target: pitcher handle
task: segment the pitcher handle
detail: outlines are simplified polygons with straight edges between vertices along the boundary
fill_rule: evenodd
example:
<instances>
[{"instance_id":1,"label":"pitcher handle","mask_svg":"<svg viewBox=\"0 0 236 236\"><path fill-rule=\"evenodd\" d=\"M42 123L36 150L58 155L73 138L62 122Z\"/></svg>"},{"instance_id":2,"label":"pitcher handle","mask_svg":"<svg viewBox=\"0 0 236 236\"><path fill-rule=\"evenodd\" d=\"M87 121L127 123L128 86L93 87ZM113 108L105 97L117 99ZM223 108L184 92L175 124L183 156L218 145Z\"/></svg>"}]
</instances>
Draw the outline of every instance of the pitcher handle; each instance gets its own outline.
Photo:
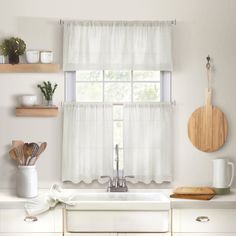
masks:
<instances>
[{"instance_id":1,"label":"pitcher handle","mask_svg":"<svg viewBox=\"0 0 236 236\"><path fill-rule=\"evenodd\" d=\"M234 176L234 163L230 162L228 162L228 165L230 165L232 170L230 182L228 186L228 187L232 187L231 186L233 182Z\"/></svg>"}]
</instances>

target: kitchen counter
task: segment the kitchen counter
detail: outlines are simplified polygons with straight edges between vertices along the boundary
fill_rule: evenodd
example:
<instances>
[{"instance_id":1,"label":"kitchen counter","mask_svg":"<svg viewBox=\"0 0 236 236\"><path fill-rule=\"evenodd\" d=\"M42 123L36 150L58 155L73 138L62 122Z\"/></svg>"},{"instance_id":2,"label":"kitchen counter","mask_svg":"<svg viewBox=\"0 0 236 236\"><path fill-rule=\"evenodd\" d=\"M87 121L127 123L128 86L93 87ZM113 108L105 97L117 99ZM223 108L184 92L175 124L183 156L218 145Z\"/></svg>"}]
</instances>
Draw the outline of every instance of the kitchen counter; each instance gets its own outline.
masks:
<instances>
[{"instance_id":1,"label":"kitchen counter","mask_svg":"<svg viewBox=\"0 0 236 236\"><path fill-rule=\"evenodd\" d=\"M207 201L180 199L169 198L170 202L170 206L171 208L182 209L204 208L219 209L236 209L236 190L231 190L231 193L227 195L217 195L212 199L208 201ZM24 203L30 200L30 199L21 198L17 197L14 190L12 190L0 189L0 209L7 209L22 208L24 207ZM170 189L144 189L138 190L130 189L130 192L161 192L168 196L170 195L171 191ZM73 192L75 191L79 193L92 192L104 192L104 190L96 190L92 189L86 190L87 189L80 190L76 189L72 190L73 189L68 189L65 191ZM39 191L39 195L41 195L47 193L48 189L40 189Z\"/></svg>"}]
</instances>

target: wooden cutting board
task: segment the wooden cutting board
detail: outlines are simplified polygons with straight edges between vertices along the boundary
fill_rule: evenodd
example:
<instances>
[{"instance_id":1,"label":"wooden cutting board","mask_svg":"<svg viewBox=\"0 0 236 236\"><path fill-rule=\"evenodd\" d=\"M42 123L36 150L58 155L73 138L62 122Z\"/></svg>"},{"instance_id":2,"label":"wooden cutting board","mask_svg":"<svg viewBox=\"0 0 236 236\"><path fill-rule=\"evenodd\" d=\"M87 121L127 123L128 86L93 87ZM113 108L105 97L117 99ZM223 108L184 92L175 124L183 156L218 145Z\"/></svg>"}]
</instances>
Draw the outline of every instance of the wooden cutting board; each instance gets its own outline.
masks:
<instances>
[{"instance_id":1,"label":"wooden cutting board","mask_svg":"<svg viewBox=\"0 0 236 236\"><path fill-rule=\"evenodd\" d=\"M187 194L171 194L170 197L173 198L185 199L200 200L208 200L212 199L215 195L214 194L210 195L203 194L197 195L193 194L195 195Z\"/></svg>"},{"instance_id":2,"label":"wooden cutting board","mask_svg":"<svg viewBox=\"0 0 236 236\"><path fill-rule=\"evenodd\" d=\"M212 89L206 89L205 95L206 97L205 106L199 108L194 111L189 119L188 124L188 136L193 145L198 149L204 152L213 152L217 150L224 145L228 134L228 128L227 119L223 112L218 108L212 105L211 99L212 95Z\"/></svg>"}]
</instances>

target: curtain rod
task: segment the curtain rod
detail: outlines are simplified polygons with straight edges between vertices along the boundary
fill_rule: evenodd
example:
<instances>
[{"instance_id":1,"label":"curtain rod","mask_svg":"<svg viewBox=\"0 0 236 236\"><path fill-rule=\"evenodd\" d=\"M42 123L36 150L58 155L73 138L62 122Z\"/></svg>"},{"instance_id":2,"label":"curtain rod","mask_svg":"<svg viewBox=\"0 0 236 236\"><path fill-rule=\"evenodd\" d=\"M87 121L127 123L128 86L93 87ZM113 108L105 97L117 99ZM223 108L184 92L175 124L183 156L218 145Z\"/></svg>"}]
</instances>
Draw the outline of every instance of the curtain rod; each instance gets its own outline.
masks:
<instances>
[{"instance_id":1,"label":"curtain rod","mask_svg":"<svg viewBox=\"0 0 236 236\"><path fill-rule=\"evenodd\" d=\"M172 20L170 21L172 25L176 25L177 23L175 18L174 20ZM63 25L65 21L65 20L60 19L59 22L60 25Z\"/></svg>"}]
</instances>

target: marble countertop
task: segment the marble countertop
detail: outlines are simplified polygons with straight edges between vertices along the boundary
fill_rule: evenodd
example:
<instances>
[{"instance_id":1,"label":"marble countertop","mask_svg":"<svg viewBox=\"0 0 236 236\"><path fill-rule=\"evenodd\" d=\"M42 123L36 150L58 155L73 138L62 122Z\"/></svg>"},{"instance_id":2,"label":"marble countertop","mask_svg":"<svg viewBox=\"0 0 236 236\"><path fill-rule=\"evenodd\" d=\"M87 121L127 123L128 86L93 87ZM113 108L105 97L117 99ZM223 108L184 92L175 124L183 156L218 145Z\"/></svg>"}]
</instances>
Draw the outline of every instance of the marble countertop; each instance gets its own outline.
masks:
<instances>
[{"instance_id":1,"label":"marble countertop","mask_svg":"<svg viewBox=\"0 0 236 236\"><path fill-rule=\"evenodd\" d=\"M207 208L218 209L236 209L236 190L231 190L231 193L226 195L217 195L212 199L208 201L196 200L179 199L169 198L170 204L170 208L177 209ZM6 209L23 208L25 203L31 199L21 198L17 197L15 191L8 189L0 189L0 209ZM168 198L172 190L169 189L140 189L138 190L130 189L130 192L143 192L147 193L160 192L164 193ZM73 192L83 193L104 192L104 190L92 189L66 189L66 191ZM47 193L48 189L39 189L39 195L43 195L43 194Z\"/></svg>"}]
</instances>

